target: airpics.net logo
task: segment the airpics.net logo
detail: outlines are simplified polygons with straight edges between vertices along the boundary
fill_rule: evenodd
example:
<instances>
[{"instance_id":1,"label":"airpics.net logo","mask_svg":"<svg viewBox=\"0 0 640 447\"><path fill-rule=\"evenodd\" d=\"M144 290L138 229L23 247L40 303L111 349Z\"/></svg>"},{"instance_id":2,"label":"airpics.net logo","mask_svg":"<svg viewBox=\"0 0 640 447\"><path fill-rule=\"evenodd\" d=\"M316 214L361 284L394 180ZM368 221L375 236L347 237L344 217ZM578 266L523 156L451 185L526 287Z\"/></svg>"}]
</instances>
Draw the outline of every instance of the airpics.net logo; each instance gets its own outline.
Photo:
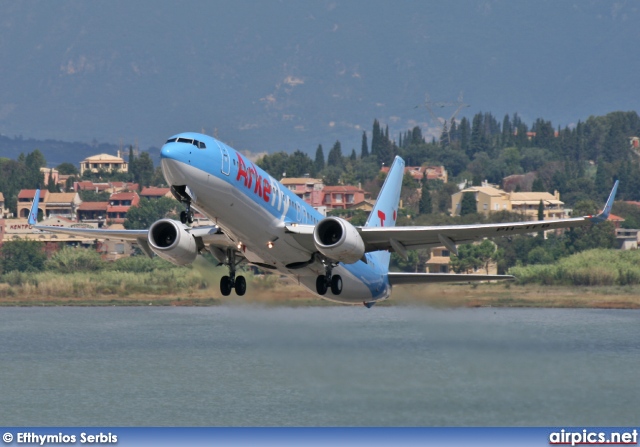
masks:
<instances>
[{"instance_id":1,"label":"airpics.net logo","mask_svg":"<svg viewBox=\"0 0 640 447\"><path fill-rule=\"evenodd\" d=\"M552 432L549 436L549 445L569 445L573 446L582 445L638 445L638 433L636 429L624 432L603 432L591 431L584 429L581 431L568 431L563 429L558 432Z\"/></svg>"}]
</instances>

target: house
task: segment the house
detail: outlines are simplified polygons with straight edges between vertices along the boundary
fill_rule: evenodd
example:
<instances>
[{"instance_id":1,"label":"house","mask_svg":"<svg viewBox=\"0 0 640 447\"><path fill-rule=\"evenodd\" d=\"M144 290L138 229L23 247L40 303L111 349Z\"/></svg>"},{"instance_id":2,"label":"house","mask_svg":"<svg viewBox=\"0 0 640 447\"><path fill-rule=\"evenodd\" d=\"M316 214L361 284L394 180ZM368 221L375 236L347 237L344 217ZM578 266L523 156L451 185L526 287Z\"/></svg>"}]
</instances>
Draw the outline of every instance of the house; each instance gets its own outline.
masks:
<instances>
[{"instance_id":1,"label":"house","mask_svg":"<svg viewBox=\"0 0 640 447\"><path fill-rule=\"evenodd\" d=\"M43 175L44 181L44 185L48 185L50 178L53 178L53 183L58 184L60 180L59 177L59 172L55 169L51 168L41 167L39 172Z\"/></svg>"},{"instance_id":2,"label":"house","mask_svg":"<svg viewBox=\"0 0 640 447\"><path fill-rule=\"evenodd\" d=\"M565 218L567 215L563 202L559 200L559 193L556 191L553 195L547 192L507 192L490 185L483 183L483 186L475 186L464 189L452 195L452 206L451 213L455 216L460 215L462 198L465 193L474 193L477 206L476 212L485 214L498 211L507 211L519 213L526 215L531 220L537 220L539 204L542 200L543 206L544 220L552 220Z\"/></svg>"},{"instance_id":3,"label":"house","mask_svg":"<svg viewBox=\"0 0 640 447\"><path fill-rule=\"evenodd\" d=\"M126 218L126 215L131 206L135 206L139 204L140 198L136 192L121 192L119 193L113 193L109 199L109 204L107 208L107 221L111 224L115 223L118 224L123 224Z\"/></svg>"},{"instance_id":4,"label":"house","mask_svg":"<svg viewBox=\"0 0 640 447\"><path fill-rule=\"evenodd\" d=\"M109 202L83 202L77 209L77 218L78 222L98 224L98 227L102 227L107 217L107 211L109 206Z\"/></svg>"},{"instance_id":5,"label":"house","mask_svg":"<svg viewBox=\"0 0 640 447\"><path fill-rule=\"evenodd\" d=\"M427 269L427 273L451 273L452 271L450 265L450 251L443 246L431 248L431 256L426 265Z\"/></svg>"},{"instance_id":6,"label":"house","mask_svg":"<svg viewBox=\"0 0 640 447\"><path fill-rule=\"evenodd\" d=\"M5 219L3 218L9 217L9 211L6 207L5 204L5 200L4 196L2 192L0 192L0 218Z\"/></svg>"},{"instance_id":7,"label":"house","mask_svg":"<svg viewBox=\"0 0 640 447\"><path fill-rule=\"evenodd\" d=\"M72 192L68 193L47 193L44 203L45 205L45 217L56 216L64 217L75 220L76 216L76 211L78 207L82 202L77 192Z\"/></svg>"},{"instance_id":8,"label":"house","mask_svg":"<svg viewBox=\"0 0 640 447\"><path fill-rule=\"evenodd\" d=\"M447 184L448 180L448 175L446 169L442 166L408 166L404 168L404 174L409 174L416 180L420 182L424 179L426 174L427 180L440 180ZM388 174L390 167L388 166L384 166L381 168L381 172Z\"/></svg>"},{"instance_id":9,"label":"house","mask_svg":"<svg viewBox=\"0 0 640 447\"><path fill-rule=\"evenodd\" d=\"M620 229L621 228L621 224L626 220L620 216L615 215L610 213L607 219L608 221L612 222L616 230Z\"/></svg>"},{"instance_id":10,"label":"house","mask_svg":"<svg viewBox=\"0 0 640 447\"><path fill-rule=\"evenodd\" d=\"M143 187L140 193L140 198L154 199L158 199L161 197L174 198L170 188L150 187Z\"/></svg>"},{"instance_id":11,"label":"house","mask_svg":"<svg viewBox=\"0 0 640 447\"><path fill-rule=\"evenodd\" d=\"M101 154L92 156L86 158L80 162L80 174L82 175L86 170L95 173L100 171L115 172L121 172L125 173L128 172L128 163L118 154L117 156L106 154Z\"/></svg>"},{"instance_id":12,"label":"house","mask_svg":"<svg viewBox=\"0 0 640 447\"><path fill-rule=\"evenodd\" d=\"M89 247L95 243L95 237L83 237L61 234L56 234L33 229L26 218L19 218L17 219L9 219L0 221L0 225L2 229L2 242L17 240L29 240L41 242L46 244L55 243L81 244ZM86 228L95 228L96 226L88 224L80 224L70 219L63 217L54 216L45 219L40 223L43 225L61 227Z\"/></svg>"},{"instance_id":13,"label":"house","mask_svg":"<svg viewBox=\"0 0 640 447\"><path fill-rule=\"evenodd\" d=\"M305 177L301 178L287 178L285 177L279 182L293 192L307 203L316 208L322 205L322 200L324 196L322 193L324 186L322 179L309 178Z\"/></svg>"},{"instance_id":14,"label":"house","mask_svg":"<svg viewBox=\"0 0 640 447\"><path fill-rule=\"evenodd\" d=\"M126 191L136 191L139 189L139 185L137 183L125 182L103 182L95 183L91 181L79 181L74 183L74 190L79 192L80 191L84 191L105 192L112 193Z\"/></svg>"},{"instance_id":15,"label":"house","mask_svg":"<svg viewBox=\"0 0 640 447\"><path fill-rule=\"evenodd\" d=\"M325 186L322 190L323 197L321 205L327 207L327 209L334 209L338 208L342 209L346 209L354 205L362 202L366 199L370 199L370 193L367 192L358 187L349 185L344 185L342 186Z\"/></svg>"},{"instance_id":16,"label":"house","mask_svg":"<svg viewBox=\"0 0 640 447\"><path fill-rule=\"evenodd\" d=\"M616 228L616 238L618 243L618 247L623 250L629 250L638 248L638 238L640 230L636 229L624 229Z\"/></svg>"},{"instance_id":17,"label":"house","mask_svg":"<svg viewBox=\"0 0 640 447\"><path fill-rule=\"evenodd\" d=\"M35 189L24 189L19 192L17 200L17 216L20 218L28 218L35 195L36 191ZM45 200L48 194L49 194L48 190L41 190L40 194L40 198L38 207L44 216L45 214Z\"/></svg>"},{"instance_id":18,"label":"house","mask_svg":"<svg viewBox=\"0 0 640 447\"><path fill-rule=\"evenodd\" d=\"M427 273L455 273L451 267L450 263L451 261L451 253L445 246L439 246L431 249L431 258L426 262L427 269ZM471 269L461 274L485 274L492 275L497 274L497 262L491 261L488 265L488 269L480 268L476 270Z\"/></svg>"}]
</instances>

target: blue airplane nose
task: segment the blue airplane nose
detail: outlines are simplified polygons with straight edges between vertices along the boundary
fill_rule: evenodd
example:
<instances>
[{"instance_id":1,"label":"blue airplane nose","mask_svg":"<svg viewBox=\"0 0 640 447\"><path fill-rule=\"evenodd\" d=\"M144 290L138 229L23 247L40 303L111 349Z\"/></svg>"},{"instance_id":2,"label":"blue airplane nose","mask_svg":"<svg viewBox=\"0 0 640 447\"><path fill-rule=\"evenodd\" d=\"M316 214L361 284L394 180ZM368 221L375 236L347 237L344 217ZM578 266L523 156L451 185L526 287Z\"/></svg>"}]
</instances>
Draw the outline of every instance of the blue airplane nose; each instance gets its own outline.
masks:
<instances>
[{"instance_id":1,"label":"blue airplane nose","mask_svg":"<svg viewBox=\"0 0 640 447\"><path fill-rule=\"evenodd\" d=\"M173 152L175 152L175 148L173 151L171 147L173 145L169 144L166 144L162 147L161 152L161 158L173 158Z\"/></svg>"}]
</instances>

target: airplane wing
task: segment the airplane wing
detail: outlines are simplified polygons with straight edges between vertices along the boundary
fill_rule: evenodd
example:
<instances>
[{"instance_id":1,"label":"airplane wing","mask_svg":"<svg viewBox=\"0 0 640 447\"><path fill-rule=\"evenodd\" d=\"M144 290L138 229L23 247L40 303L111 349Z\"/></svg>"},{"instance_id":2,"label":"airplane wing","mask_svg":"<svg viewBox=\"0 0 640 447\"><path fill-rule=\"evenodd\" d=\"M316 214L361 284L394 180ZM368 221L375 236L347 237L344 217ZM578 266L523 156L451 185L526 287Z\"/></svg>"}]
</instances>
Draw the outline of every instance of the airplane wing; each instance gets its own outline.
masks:
<instances>
[{"instance_id":1,"label":"airplane wing","mask_svg":"<svg viewBox=\"0 0 640 447\"><path fill-rule=\"evenodd\" d=\"M618 186L617 180L603 210L599 215L555 220L470 225L382 227L356 227L364 243L366 252L382 250L394 251L406 258L406 252L410 250L440 246L444 246L457 255L457 245L469 243L486 238L524 234L563 228L577 227L606 220L610 212ZM287 232L293 233L294 237L300 244L309 248L313 247L313 225L286 225Z\"/></svg>"},{"instance_id":2,"label":"airplane wing","mask_svg":"<svg viewBox=\"0 0 640 447\"><path fill-rule=\"evenodd\" d=\"M148 239L149 229L143 229L136 230L118 229L114 230L108 229L61 227L40 225L37 224L37 205L39 201L40 190L37 190L29 217L27 222L35 229L48 232L81 236L104 240L117 240L133 242L137 243L140 247L149 257L153 257L154 253L149 246ZM199 249L206 247L219 260L224 257L224 253L220 252L230 248L235 248L236 244L216 226L210 226L190 227L183 225L184 230L193 236L197 243ZM239 257L243 254L238 252Z\"/></svg>"},{"instance_id":3,"label":"airplane wing","mask_svg":"<svg viewBox=\"0 0 640 447\"><path fill-rule=\"evenodd\" d=\"M474 274L458 274L436 273L407 273L391 272L387 274L391 285L410 284L443 283L441 282L460 282L502 280L513 280L516 278L511 275L496 275Z\"/></svg>"}]
</instances>

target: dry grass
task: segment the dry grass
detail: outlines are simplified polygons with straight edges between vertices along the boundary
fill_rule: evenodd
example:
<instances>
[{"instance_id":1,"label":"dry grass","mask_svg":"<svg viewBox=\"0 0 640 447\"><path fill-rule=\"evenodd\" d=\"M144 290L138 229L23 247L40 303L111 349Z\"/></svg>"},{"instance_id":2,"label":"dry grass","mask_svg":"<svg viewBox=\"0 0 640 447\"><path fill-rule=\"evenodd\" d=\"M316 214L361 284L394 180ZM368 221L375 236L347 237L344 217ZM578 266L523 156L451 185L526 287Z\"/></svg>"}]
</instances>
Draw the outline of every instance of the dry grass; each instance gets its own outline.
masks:
<instances>
[{"instance_id":1,"label":"dry grass","mask_svg":"<svg viewBox=\"0 0 640 447\"><path fill-rule=\"evenodd\" d=\"M267 306L313 306L336 305L317 297L291 280L273 275L254 277L247 273L248 295L222 297L219 291L219 280L225 270L202 268L165 270L161 272L135 273L106 271L95 273L60 274L48 272L16 278L9 283L0 283L0 306L44 306L65 305L76 306L151 305L174 306L206 306L222 304L257 304ZM425 305L435 307L540 307L640 308L640 286L544 286L536 284L518 285L511 283L495 283L491 284L435 284L424 286L399 286L395 288L391 299L381 305Z\"/></svg>"}]
</instances>

